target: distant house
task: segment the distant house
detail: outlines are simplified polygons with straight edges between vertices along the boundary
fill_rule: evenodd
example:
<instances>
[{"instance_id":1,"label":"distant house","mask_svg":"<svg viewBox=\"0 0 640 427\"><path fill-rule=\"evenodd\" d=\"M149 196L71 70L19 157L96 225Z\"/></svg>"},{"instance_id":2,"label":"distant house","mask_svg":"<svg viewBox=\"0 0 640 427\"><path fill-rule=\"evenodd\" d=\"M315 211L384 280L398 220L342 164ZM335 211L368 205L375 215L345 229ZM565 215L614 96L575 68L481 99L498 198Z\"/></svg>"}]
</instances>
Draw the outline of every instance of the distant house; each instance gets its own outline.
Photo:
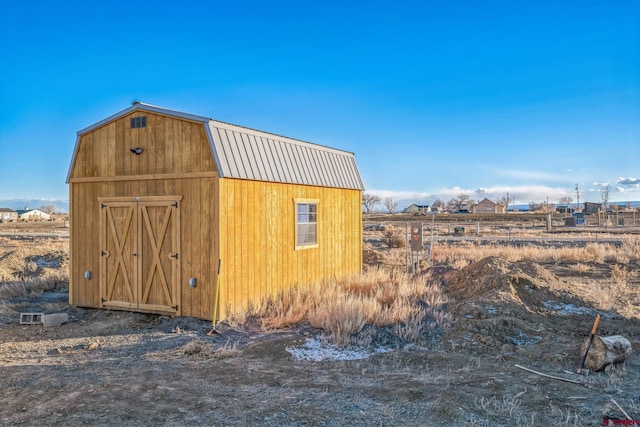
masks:
<instances>
[{"instance_id":1,"label":"distant house","mask_svg":"<svg viewBox=\"0 0 640 427\"><path fill-rule=\"evenodd\" d=\"M485 198L482 200L472 208L472 213L476 214L485 213L505 213L505 208L501 205L493 202L488 199L489 198Z\"/></svg>"},{"instance_id":2,"label":"distant house","mask_svg":"<svg viewBox=\"0 0 640 427\"><path fill-rule=\"evenodd\" d=\"M589 214L596 213L604 207L601 203L585 202L584 205L584 212L585 214Z\"/></svg>"},{"instance_id":3,"label":"distant house","mask_svg":"<svg viewBox=\"0 0 640 427\"><path fill-rule=\"evenodd\" d=\"M3 221L10 221L17 220L18 218L18 213L15 211L9 208L0 208L0 222Z\"/></svg>"},{"instance_id":4,"label":"distant house","mask_svg":"<svg viewBox=\"0 0 640 427\"><path fill-rule=\"evenodd\" d=\"M51 215L36 209L25 208L25 209L16 211L17 215L20 220L51 220Z\"/></svg>"},{"instance_id":5,"label":"distant house","mask_svg":"<svg viewBox=\"0 0 640 427\"><path fill-rule=\"evenodd\" d=\"M404 209L402 213L417 214L425 214L431 212L430 206L428 205L423 205L411 204L411 205Z\"/></svg>"},{"instance_id":6,"label":"distant house","mask_svg":"<svg viewBox=\"0 0 640 427\"><path fill-rule=\"evenodd\" d=\"M556 211L557 213L561 213L568 214L573 212L574 210L575 209L568 205L556 205Z\"/></svg>"}]
</instances>

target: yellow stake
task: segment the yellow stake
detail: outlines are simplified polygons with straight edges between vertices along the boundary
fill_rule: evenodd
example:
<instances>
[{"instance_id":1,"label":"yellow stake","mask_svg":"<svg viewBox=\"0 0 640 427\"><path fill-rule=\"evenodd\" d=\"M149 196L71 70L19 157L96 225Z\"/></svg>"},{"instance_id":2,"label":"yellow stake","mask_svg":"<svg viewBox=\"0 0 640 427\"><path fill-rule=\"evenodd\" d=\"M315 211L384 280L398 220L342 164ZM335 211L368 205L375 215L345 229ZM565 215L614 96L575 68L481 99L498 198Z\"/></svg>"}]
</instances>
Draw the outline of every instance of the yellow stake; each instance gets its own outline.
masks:
<instances>
[{"instance_id":1,"label":"yellow stake","mask_svg":"<svg viewBox=\"0 0 640 427\"><path fill-rule=\"evenodd\" d=\"M219 294L220 290L219 289L221 265L221 261L219 258L218 265L218 270L217 274L216 287L214 295L214 301L212 313L212 329L211 333L214 333L216 327L218 310Z\"/></svg>"}]
</instances>

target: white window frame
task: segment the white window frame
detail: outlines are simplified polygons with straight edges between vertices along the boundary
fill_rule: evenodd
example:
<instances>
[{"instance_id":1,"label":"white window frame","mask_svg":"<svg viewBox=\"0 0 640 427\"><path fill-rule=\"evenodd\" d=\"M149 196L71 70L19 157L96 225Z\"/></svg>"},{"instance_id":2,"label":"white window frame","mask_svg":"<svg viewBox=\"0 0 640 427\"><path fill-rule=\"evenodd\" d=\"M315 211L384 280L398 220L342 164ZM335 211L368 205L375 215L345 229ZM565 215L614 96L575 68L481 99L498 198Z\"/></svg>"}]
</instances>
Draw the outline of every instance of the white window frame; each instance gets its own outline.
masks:
<instances>
[{"instance_id":1,"label":"white window frame","mask_svg":"<svg viewBox=\"0 0 640 427\"><path fill-rule=\"evenodd\" d=\"M319 199L313 199L295 198L294 201L294 240L295 249L298 250L316 248L319 246L318 241L318 215ZM299 243L299 225L308 225L310 224L315 224L315 241L308 243ZM299 218L298 207L301 205L315 205L315 221L305 222L299 222Z\"/></svg>"}]
</instances>

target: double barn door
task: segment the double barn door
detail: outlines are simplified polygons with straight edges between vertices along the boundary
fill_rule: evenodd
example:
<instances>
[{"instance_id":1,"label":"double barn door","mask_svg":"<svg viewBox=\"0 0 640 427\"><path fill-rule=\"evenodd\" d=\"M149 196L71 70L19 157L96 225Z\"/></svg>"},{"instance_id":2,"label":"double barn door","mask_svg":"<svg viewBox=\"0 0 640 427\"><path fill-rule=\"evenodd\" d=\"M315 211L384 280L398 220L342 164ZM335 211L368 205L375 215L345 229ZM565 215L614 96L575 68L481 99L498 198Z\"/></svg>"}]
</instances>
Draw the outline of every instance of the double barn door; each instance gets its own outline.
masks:
<instances>
[{"instance_id":1,"label":"double barn door","mask_svg":"<svg viewBox=\"0 0 640 427\"><path fill-rule=\"evenodd\" d=\"M103 307L156 313L179 314L180 252L180 210L181 196L166 196L168 197L100 198L100 244L101 248L100 279L101 302Z\"/></svg>"}]
</instances>

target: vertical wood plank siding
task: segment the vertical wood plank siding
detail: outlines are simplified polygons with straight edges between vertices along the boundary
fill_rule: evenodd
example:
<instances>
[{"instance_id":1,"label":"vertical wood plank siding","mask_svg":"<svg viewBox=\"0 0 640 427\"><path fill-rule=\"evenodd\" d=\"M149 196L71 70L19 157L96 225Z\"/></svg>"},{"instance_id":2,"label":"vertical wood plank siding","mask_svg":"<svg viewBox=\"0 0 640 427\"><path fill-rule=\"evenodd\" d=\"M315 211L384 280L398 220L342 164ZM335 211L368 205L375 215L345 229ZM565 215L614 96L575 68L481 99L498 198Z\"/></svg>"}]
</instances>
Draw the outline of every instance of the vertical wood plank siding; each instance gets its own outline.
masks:
<instances>
[{"instance_id":1,"label":"vertical wood plank siding","mask_svg":"<svg viewBox=\"0 0 640 427\"><path fill-rule=\"evenodd\" d=\"M190 122L180 119L144 112L134 112L115 121L104 125L82 136L71 173L70 178L113 177L134 176L144 174L190 173L195 172L216 171L215 164L202 123ZM131 129L129 124L131 117L147 116L147 128ZM130 148L141 147L145 151L140 155L131 154Z\"/></svg>"},{"instance_id":2,"label":"vertical wood plank siding","mask_svg":"<svg viewBox=\"0 0 640 427\"><path fill-rule=\"evenodd\" d=\"M223 123L181 113L172 114L158 107L130 108L81 131L69 173L71 222L70 302L77 306L127 308L162 313L170 309L178 315L211 319L216 288L219 279L219 318L260 303L265 297L294 286L360 272L362 263L361 182L352 155L336 150ZM136 229L131 235L138 243L127 242L119 256L131 256L130 251L141 251L145 257L135 265L143 265L133 279L139 283L152 283L156 287L134 290L148 302L142 309L126 301L102 302L106 272L117 278L118 263L111 254L101 255L106 239L113 248L117 237L106 234L104 221L107 216L98 199L128 209L138 209L136 203L141 203L134 220ZM317 200L317 246L296 250L296 216L295 199ZM159 232L172 208L165 200L179 200L179 218L171 234L179 242L165 248L179 247L179 263L172 264L146 236ZM178 308L166 307L168 286L163 285L170 275L179 289ZM176 265L175 273L158 278L143 277L145 271L152 271L160 262L167 266ZM146 116L147 127L131 129L131 118ZM157 203L158 209L145 211L144 203ZM114 295L123 300L127 297L120 288ZM137 156L129 150L138 147L144 150ZM189 287L189 278L196 278L196 287ZM221 276L217 276L218 259L221 263ZM84 278L86 270L91 272L91 279Z\"/></svg>"},{"instance_id":3,"label":"vertical wood plank siding","mask_svg":"<svg viewBox=\"0 0 640 427\"><path fill-rule=\"evenodd\" d=\"M222 242L221 307L224 316L230 311L245 309L251 304L258 304L262 298L284 289L329 278L360 273L362 260L361 240L361 191L354 190L232 179L220 179L220 205L221 211L220 238ZM318 248L295 250L295 198L318 199ZM257 215L255 209L260 210L263 214Z\"/></svg>"}]
</instances>

